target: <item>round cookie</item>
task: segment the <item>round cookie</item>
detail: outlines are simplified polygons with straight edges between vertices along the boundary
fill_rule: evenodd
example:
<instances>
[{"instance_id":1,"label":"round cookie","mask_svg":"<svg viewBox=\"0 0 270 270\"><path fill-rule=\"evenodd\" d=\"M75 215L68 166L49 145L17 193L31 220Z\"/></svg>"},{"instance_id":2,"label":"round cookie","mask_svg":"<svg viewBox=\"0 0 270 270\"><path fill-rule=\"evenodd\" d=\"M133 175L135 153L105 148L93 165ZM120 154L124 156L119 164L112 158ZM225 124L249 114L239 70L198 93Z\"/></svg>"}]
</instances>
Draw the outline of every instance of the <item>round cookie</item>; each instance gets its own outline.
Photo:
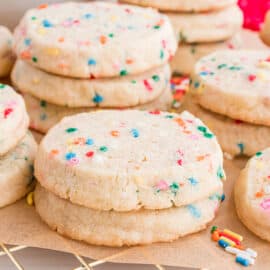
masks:
<instances>
[{"instance_id":1,"label":"round cookie","mask_svg":"<svg viewBox=\"0 0 270 270\"><path fill-rule=\"evenodd\" d=\"M28 129L29 121L28 115L27 115L25 106L23 98L18 94L8 85L0 84L0 131L1 129L0 136L0 156L4 155L14 147L15 147L20 140L24 137Z\"/></svg>"},{"instance_id":2,"label":"round cookie","mask_svg":"<svg viewBox=\"0 0 270 270\"><path fill-rule=\"evenodd\" d=\"M239 49L242 45L242 40L240 35L235 35L231 40L223 42L212 43L190 44L180 44L177 50L176 54L173 58L171 62L171 68L174 73L187 75L191 74L197 61L202 57L207 55L217 50L228 49Z\"/></svg>"},{"instance_id":3,"label":"round cookie","mask_svg":"<svg viewBox=\"0 0 270 270\"><path fill-rule=\"evenodd\" d=\"M12 82L20 92L31 94L40 99L45 100L50 103L61 106L76 107L124 107L135 106L153 101L158 98L167 85L170 78L170 69L168 65L162 66L142 74L135 76L127 76L122 78L87 80L82 80L61 77L50 74L36 68L20 60L16 62L12 75Z\"/></svg>"},{"instance_id":4,"label":"round cookie","mask_svg":"<svg viewBox=\"0 0 270 270\"><path fill-rule=\"evenodd\" d=\"M195 13L187 14L169 13L167 14L173 26L176 33L178 39L180 43L195 43L216 42L226 40L230 38L236 34L241 28L243 21L243 15L241 9L237 5L233 5L224 9L216 11L209 13Z\"/></svg>"},{"instance_id":5,"label":"round cookie","mask_svg":"<svg viewBox=\"0 0 270 270\"><path fill-rule=\"evenodd\" d=\"M260 31L260 36L263 41L266 45L270 46L270 11L268 11L266 15L264 23Z\"/></svg>"},{"instance_id":6,"label":"round cookie","mask_svg":"<svg viewBox=\"0 0 270 270\"><path fill-rule=\"evenodd\" d=\"M33 163L37 147L36 142L29 131L26 135L18 144L13 150L3 156L0 157L0 207L3 207L12 203L20 199L28 193L33 187Z\"/></svg>"},{"instance_id":7,"label":"round cookie","mask_svg":"<svg viewBox=\"0 0 270 270\"><path fill-rule=\"evenodd\" d=\"M206 228L207 224L214 218L219 205L222 192L217 192L206 198L193 204L190 204L179 208L175 207L163 210L142 210L127 212L103 211L99 211L73 204L66 200L60 198L43 188L38 184L34 195L36 209L41 218L54 230L63 235L77 240L81 240L90 244L98 245L115 246L149 244L156 242L166 242L174 240L185 235L197 232Z\"/></svg>"},{"instance_id":8,"label":"round cookie","mask_svg":"<svg viewBox=\"0 0 270 270\"><path fill-rule=\"evenodd\" d=\"M46 133L50 128L59 122L62 118L76 114L84 112L92 112L98 110L97 108L71 108L54 105L46 102L47 101L37 99L29 94L25 94L24 97L26 105L27 110L30 118L30 127L33 129L38 131L42 133ZM146 110L157 110L168 111L171 107L173 100L171 92L168 86L167 89L154 101L149 103L134 107L135 109Z\"/></svg>"},{"instance_id":9,"label":"round cookie","mask_svg":"<svg viewBox=\"0 0 270 270\"><path fill-rule=\"evenodd\" d=\"M12 52L12 35L10 31L5 27L4 26L0 26L0 77L4 77L8 76L10 72L14 62L14 56Z\"/></svg>"},{"instance_id":10,"label":"round cookie","mask_svg":"<svg viewBox=\"0 0 270 270\"><path fill-rule=\"evenodd\" d=\"M250 159L245 168L241 173L235 185L234 192L234 196L237 213L240 219L246 227L261 238L270 241L270 217L269 213L270 209L270 178L269 174L270 152L270 147L265 150L257 153L254 157Z\"/></svg>"},{"instance_id":11,"label":"round cookie","mask_svg":"<svg viewBox=\"0 0 270 270\"><path fill-rule=\"evenodd\" d=\"M50 130L41 142L35 163L35 174L41 185L63 198L68 199L73 203L100 210L130 211L141 208L154 209L160 209L189 204L208 196L223 185L221 180L225 177L222 165L223 159L220 147L211 131L198 119L186 112L179 115L166 112L129 110L121 111L114 110L85 113L65 118L57 125Z\"/></svg>"},{"instance_id":12,"label":"round cookie","mask_svg":"<svg viewBox=\"0 0 270 270\"><path fill-rule=\"evenodd\" d=\"M96 1L87 3L66 3L50 5L43 5L38 8L29 10L25 15L16 29L14 36L15 50L18 57L46 71L56 74L81 78L104 78L141 73L166 63L175 53L177 46L172 27L167 17L152 9L143 8Z\"/></svg>"},{"instance_id":13,"label":"round cookie","mask_svg":"<svg viewBox=\"0 0 270 270\"><path fill-rule=\"evenodd\" d=\"M250 124L242 121L232 119L222 115L214 113L203 108L191 99L193 97L187 97L184 102L182 106L180 107L181 111L187 110L203 121L214 133L217 137L218 141L222 147L223 151L233 156L244 155L249 156L253 155L260 150L270 146L270 127Z\"/></svg>"},{"instance_id":14,"label":"round cookie","mask_svg":"<svg viewBox=\"0 0 270 270\"><path fill-rule=\"evenodd\" d=\"M232 5L237 3L237 1L235 0L198 0L194 1L188 0L172 0L168 1L160 0L121 0L118 2L133 4L143 6L156 8L163 11L169 11L174 12L178 11L183 12L198 12L209 11L217 9L221 9L227 6Z\"/></svg>"},{"instance_id":15,"label":"round cookie","mask_svg":"<svg viewBox=\"0 0 270 270\"><path fill-rule=\"evenodd\" d=\"M270 126L270 111L269 107L270 101L270 52L266 50L252 51L254 50L225 50L213 53L201 59L197 63L195 67L194 72L191 77L192 78L191 89L199 103L204 107L214 112L222 114L234 119L241 120L247 122Z\"/></svg>"}]
</instances>

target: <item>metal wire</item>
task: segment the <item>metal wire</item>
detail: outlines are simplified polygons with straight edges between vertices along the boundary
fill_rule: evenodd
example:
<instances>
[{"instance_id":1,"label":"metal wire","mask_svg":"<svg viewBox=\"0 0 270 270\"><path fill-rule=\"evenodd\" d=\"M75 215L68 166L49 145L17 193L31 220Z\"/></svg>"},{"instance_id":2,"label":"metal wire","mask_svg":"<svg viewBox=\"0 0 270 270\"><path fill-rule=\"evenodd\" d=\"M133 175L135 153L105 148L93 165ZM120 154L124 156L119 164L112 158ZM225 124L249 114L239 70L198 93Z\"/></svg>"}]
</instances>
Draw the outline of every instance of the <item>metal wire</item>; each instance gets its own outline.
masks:
<instances>
[{"instance_id":1,"label":"metal wire","mask_svg":"<svg viewBox=\"0 0 270 270\"><path fill-rule=\"evenodd\" d=\"M100 260L97 260L90 263L87 263L84 258L80 256L77 254L73 254L77 260L78 260L81 265L79 267L72 269L75 270L93 270L94 267L107 263L108 261L112 259L120 256L123 255L124 251L107 257ZM0 251L0 256L7 256L11 261L16 268L18 270L25 270L25 269L18 261L14 256L12 253L29 248L26 246L17 246L9 248L4 244L0 242L0 247L1 247L3 251ZM166 270L163 266L159 265L152 265L159 270Z\"/></svg>"}]
</instances>

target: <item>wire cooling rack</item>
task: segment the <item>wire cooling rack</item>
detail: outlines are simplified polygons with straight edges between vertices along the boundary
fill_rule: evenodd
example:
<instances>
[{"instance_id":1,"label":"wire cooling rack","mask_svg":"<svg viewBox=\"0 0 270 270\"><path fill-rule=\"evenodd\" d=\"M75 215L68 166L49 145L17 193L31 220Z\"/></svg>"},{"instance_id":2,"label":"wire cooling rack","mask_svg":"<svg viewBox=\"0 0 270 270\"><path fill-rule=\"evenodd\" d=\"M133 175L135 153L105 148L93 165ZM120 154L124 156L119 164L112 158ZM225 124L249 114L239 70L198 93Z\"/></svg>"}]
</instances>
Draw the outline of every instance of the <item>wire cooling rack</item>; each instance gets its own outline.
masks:
<instances>
[{"instance_id":1,"label":"wire cooling rack","mask_svg":"<svg viewBox=\"0 0 270 270\"><path fill-rule=\"evenodd\" d=\"M109 260L121 256L122 252L110 256L99 260L93 260L90 262L86 261L88 260L77 254L68 253L68 256L72 256L75 260L75 265L79 265L74 267L66 268L68 270L96 270L99 266L103 266L102 270L103 269L109 269L110 265ZM6 245L0 242L0 248L2 249L0 252L0 262L2 257L7 257L14 268L1 268L0 264L0 269L9 270L13 269L22 270L26 270L30 269L23 265L22 261L19 261L15 253L21 251L25 250L30 248L26 246L12 246ZM172 270L195 270L197 269L185 268L181 268L165 266L160 265L156 264L148 265L149 266L143 265L137 267L144 270ZM125 269L130 268L130 263L128 266L123 264L116 264L116 268L113 269L119 269L117 268ZM51 267L46 268L46 266L42 265L43 268L49 270ZM206 270L205 268L200 270ZM39 267L35 269L40 269ZM43 249L38 249L41 250ZM35 268L30 268L33 269Z\"/></svg>"}]
</instances>

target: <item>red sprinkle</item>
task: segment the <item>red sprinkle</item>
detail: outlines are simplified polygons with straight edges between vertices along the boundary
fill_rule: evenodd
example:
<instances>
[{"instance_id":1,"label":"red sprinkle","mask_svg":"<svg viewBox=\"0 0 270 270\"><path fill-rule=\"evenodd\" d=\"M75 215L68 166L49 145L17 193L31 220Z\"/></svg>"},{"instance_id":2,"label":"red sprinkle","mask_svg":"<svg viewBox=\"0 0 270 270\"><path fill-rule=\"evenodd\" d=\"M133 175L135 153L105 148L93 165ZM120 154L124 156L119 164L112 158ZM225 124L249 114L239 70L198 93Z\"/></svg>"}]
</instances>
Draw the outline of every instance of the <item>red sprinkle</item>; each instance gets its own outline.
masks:
<instances>
[{"instance_id":1,"label":"red sprinkle","mask_svg":"<svg viewBox=\"0 0 270 270\"><path fill-rule=\"evenodd\" d=\"M152 91L153 89L149 82L146 80L143 81L144 85L148 91Z\"/></svg>"},{"instance_id":2,"label":"red sprinkle","mask_svg":"<svg viewBox=\"0 0 270 270\"><path fill-rule=\"evenodd\" d=\"M177 162L178 164L178 165L182 166L183 162L180 158Z\"/></svg>"},{"instance_id":3,"label":"red sprinkle","mask_svg":"<svg viewBox=\"0 0 270 270\"><path fill-rule=\"evenodd\" d=\"M252 74L248 76L249 81L253 82L256 78L256 77L257 76Z\"/></svg>"},{"instance_id":4,"label":"red sprinkle","mask_svg":"<svg viewBox=\"0 0 270 270\"><path fill-rule=\"evenodd\" d=\"M160 110L152 110L154 111L149 111L150 114L159 115L161 113Z\"/></svg>"},{"instance_id":5,"label":"red sprinkle","mask_svg":"<svg viewBox=\"0 0 270 270\"><path fill-rule=\"evenodd\" d=\"M94 152L92 151L90 151L85 154L85 155L90 158L91 157L95 156L94 155Z\"/></svg>"},{"instance_id":6,"label":"red sprinkle","mask_svg":"<svg viewBox=\"0 0 270 270\"><path fill-rule=\"evenodd\" d=\"M237 239L221 231L219 233L219 237L223 236L224 237L225 237L234 242L235 242L236 245L241 245L241 241L240 241Z\"/></svg>"},{"instance_id":7,"label":"red sprinkle","mask_svg":"<svg viewBox=\"0 0 270 270\"><path fill-rule=\"evenodd\" d=\"M4 110L4 118L6 119L8 115L12 112L13 112L13 109L12 108L8 108Z\"/></svg>"}]
</instances>

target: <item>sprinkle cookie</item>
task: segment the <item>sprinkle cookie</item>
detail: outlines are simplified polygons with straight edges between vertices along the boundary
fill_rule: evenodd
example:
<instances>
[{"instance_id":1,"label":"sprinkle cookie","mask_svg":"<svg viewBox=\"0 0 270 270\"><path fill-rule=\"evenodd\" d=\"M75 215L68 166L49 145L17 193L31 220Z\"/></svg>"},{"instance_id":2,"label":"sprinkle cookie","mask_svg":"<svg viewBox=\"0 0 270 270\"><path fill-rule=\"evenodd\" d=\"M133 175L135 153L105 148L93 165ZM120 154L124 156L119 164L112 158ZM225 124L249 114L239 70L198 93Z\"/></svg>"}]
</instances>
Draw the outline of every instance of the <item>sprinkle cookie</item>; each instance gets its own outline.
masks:
<instances>
[{"instance_id":1,"label":"sprinkle cookie","mask_svg":"<svg viewBox=\"0 0 270 270\"><path fill-rule=\"evenodd\" d=\"M0 156L4 155L14 147L15 147L20 140L24 137L27 131L29 123L29 119L26 110L24 102L22 97L15 92L9 85L0 84L0 145Z\"/></svg>"},{"instance_id":2,"label":"sprinkle cookie","mask_svg":"<svg viewBox=\"0 0 270 270\"><path fill-rule=\"evenodd\" d=\"M144 111L130 110L120 111L114 110L85 113L65 118L57 125L51 129L41 142L35 164L35 174L42 186L63 198L68 199L73 203L100 210L130 211L143 207L149 209L159 209L168 208L174 205L178 206L185 205L209 196L223 185L222 181L225 177L223 169L223 158L221 150L214 135L200 120L185 112L180 115L157 111Z\"/></svg>"},{"instance_id":3,"label":"sprinkle cookie","mask_svg":"<svg viewBox=\"0 0 270 270\"><path fill-rule=\"evenodd\" d=\"M268 11L268 13L266 15L265 20L260 32L260 36L263 41L266 45L270 46L270 11Z\"/></svg>"},{"instance_id":4,"label":"sprinkle cookie","mask_svg":"<svg viewBox=\"0 0 270 270\"><path fill-rule=\"evenodd\" d=\"M270 227L270 218L269 214L270 204L270 178L269 174L270 152L270 148L267 148L266 150L258 152L254 157L250 159L245 168L241 173L240 176L235 185L234 194L235 202L237 213L239 217L244 224L249 229L261 238L270 241L270 237L269 233Z\"/></svg>"},{"instance_id":5,"label":"sprinkle cookie","mask_svg":"<svg viewBox=\"0 0 270 270\"><path fill-rule=\"evenodd\" d=\"M90 244L98 245L115 246L149 244L156 242L172 241L182 236L196 232L206 228L207 224L214 218L219 206L222 191L218 191L210 196L196 203L177 208L178 207L162 210L141 210L129 212L99 211L73 204L66 200L61 199L52 193L47 191L38 184L35 193L35 201L36 209L41 218L54 230L63 235L77 240L81 240Z\"/></svg>"},{"instance_id":6,"label":"sprinkle cookie","mask_svg":"<svg viewBox=\"0 0 270 270\"><path fill-rule=\"evenodd\" d=\"M30 119L30 127L33 129L42 133L46 133L50 128L59 122L62 118L76 114L84 112L93 112L99 109L93 108L89 108L85 107L81 108L71 108L54 105L42 100L37 99L29 94L25 94L24 97L27 109ZM169 87L154 101L149 103L134 107L135 109L144 110L157 110L168 111L171 107L173 100L171 92Z\"/></svg>"},{"instance_id":7,"label":"sprinkle cookie","mask_svg":"<svg viewBox=\"0 0 270 270\"><path fill-rule=\"evenodd\" d=\"M237 5L233 5L224 9L216 11L209 13L198 13L185 14L169 13L167 14L172 23L178 39L180 43L186 43L209 42L214 42L226 40L230 38L236 34L241 28L243 21L243 15L241 9Z\"/></svg>"},{"instance_id":8,"label":"sprinkle cookie","mask_svg":"<svg viewBox=\"0 0 270 270\"><path fill-rule=\"evenodd\" d=\"M48 5L43 5L27 12L16 29L14 37L15 49L18 57L44 70L55 74L81 78L99 78L119 76L125 76L129 74L138 74L164 64L174 55L177 46L171 25L167 17L154 10L113 3L97 2L87 3L68 3Z\"/></svg>"},{"instance_id":9,"label":"sprinkle cookie","mask_svg":"<svg viewBox=\"0 0 270 270\"><path fill-rule=\"evenodd\" d=\"M14 57L12 51L12 35L10 31L5 27L4 26L0 26L0 77L4 77L8 76L11 70L12 66L14 62Z\"/></svg>"},{"instance_id":10,"label":"sprinkle cookie","mask_svg":"<svg viewBox=\"0 0 270 270\"><path fill-rule=\"evenodd\" d=\"M270 126L270 112L269 108L270 100L270 52L265 50L260 51L246 50L228 50L226 51L218 51L203 58L196 64L194 73L192 77L191 89L199 103L204 107L214 112L222 114L234 119L241 120L247 122Z\"/></svg>"},{"instance_id":11,"label":"sprinkle cookie","mask_svg":"<svg viewBox=\"0 0 270 270\"><path fill-rule=\"evenodd\" d=\"M19 60L16 63L11 76L14 85L23 93L28 93L48 102L56 105L72 107L122 107L135 106L151 102L160 96L163 91L167 86L170 79L170 69L168 65L162 66L140 75L136 76L126 76L122 78L104 79L89 80L65 78L57 76L47 73Z\"/></svg>"},{"instance_id":12,"label":"sprinkle cookie","mask_svg":"<svg viewBox=\"0 0 270 270\"><path fill-rule=\"evenodd\" d=\"M174 57L171 63L171 68L174 73L187 75L191 74L197 61L202 57L207 55L217 50L232 49L239 49L242 45L241 36L237 35L228 41L224 42L211 43L191 44L180 44Z\"/></svg>"},{"instance_id":13,"label":"sprinkle cookie","mask_svg":"<svg viewBox=\"0 0 270 270\"><path fill-rule=\"evenodd\" d=\"M236 4L238 2L235 0L198 0L194 1L188 0L171 0L167 1L161 0L120 0L120 2L125 3L136 4L134 5L149 6L164 11L169 11L173 12L177 11L184 12L197 12L210 11L223 8L230 5Z\"/></svg>"},{"instance_id":14,"label":"sprinkle cookie","mask_svg":"<svg viewBox=\"0 0 270 270\"><path fill-rule=\"evenodd\" d=\"M217 138L224 152L228 153L232 156L237 156L241 155L252 156L261 149L265 149L266 147L270 146L270 127L259 125L255 125L251 124L238 120L234 120L222 115L214 113L210 111L204 109L199 105L190 97L185 99L184 104L180 107L182 111L183 110L187 110L192 113L197 117L201 119L213 131Z\"/></svg>"},{"instance_id":15,"label":"sprinkle cookie","mask_svg":"<svg viewBox=\"0 0 270 270\"><path fill-rule=\"evenodd\" d=\"M35 141L30 132L28 132L26 136L22 139L15 148L5 155L0 157L0 207L3 207L12 203L20 199L28 193L33 187L33 164L34 158L36 151L37 146Z\"/></svg>"}]
</instances>

